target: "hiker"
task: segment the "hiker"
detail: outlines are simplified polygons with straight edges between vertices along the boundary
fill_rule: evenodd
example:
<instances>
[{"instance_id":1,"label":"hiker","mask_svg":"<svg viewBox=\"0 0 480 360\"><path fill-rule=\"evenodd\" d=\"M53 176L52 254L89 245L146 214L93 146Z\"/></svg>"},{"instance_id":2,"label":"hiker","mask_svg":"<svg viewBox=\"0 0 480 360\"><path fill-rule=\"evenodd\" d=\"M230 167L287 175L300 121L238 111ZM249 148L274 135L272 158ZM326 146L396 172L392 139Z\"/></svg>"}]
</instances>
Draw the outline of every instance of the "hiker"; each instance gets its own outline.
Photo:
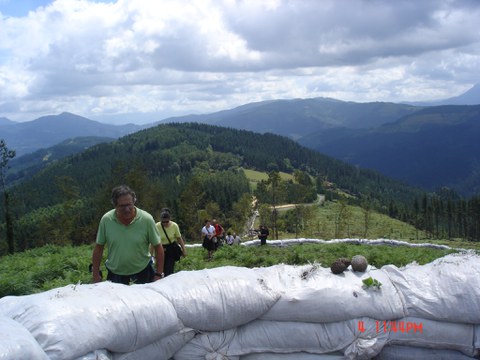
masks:
<instances>
[{"instance_id":1,"label":"hiker","mask_svg":"<svg viewBox=\"0 0 480 360\"><path fill-rule=\"evenodd\" d=\"M170 211L168 208L163 208L160 217L161 221L156 223L156 226L161 235L162 241L161 241L165 254L165 258L163 271L165 277L174 273L175 262L180 259L180 255L184 257L187 255L184 242L178 224L172 221ZM181 255L177 254L179 245L181 250Z\"/></svg>"},{"instance_id":2,"label":"hiker","mask_svg":"<svg viewBox=\"0 0 480 360\"><path fill-rule=\"evenodd\" d=\"M227 245L233 245L235 237L234 239L234 237L231 232L228 232L226 237L225 240Z\"/></svg>"},{"instance_id":3,"label":"hiker","mask_svg":"<svg viewBox=\"0 0 480 360\"><path fill-rule=\"evenodd\" d=\"M216 248L215 237L215 227L211 224L210 220L206 219L204 223L205 224L201 231L203 238L203 242L202 246L208 251L208 259L211 260L212 258L213 252L214 252Z\"/></svg>"},{"instance_id":4,"label":"hiker","mask_svg":"<svg viewBox=\"0 0 480 360\"><path fill-rule=\"evenodd\" d=\"M216 219L213 219L212 222L213 227L214 225L215 231L216 245L216 249L221 246L223 245L224 231L223 227L218 223Z\"/></svg>"},{"instance_id":5,"label":"hiker","mask_svg":"<svg viewBox=\"0 0 480 360\"><path fill-rule=\"evenodd\" d=\"M116 283L121 283L127 285L131 283L141 284L151 282L163 278L164 254L159 233L152 216L147 212L135 206L136 198L136 193L125 184L114 188L111 195L111 201L114 208L103 215L99 224L96 241L92 256L92 279L94 283L102 281L100 274L100 263L103 256L105 244L109 250L105 265L108 271L107 280ZM150 244L154 248L156 256L156 271L148 251Z\"/></svg>"},{"instance_id":6,"label":"hiker","mask_svg":"<svg viewBox=\"0 0 480 360\"><path fill-rule=\"evenodd\" d=\"M233 244L236 245L240 245L241 241L241 240L240 236L235 233L233 233L234 241L233 239Z\"/></svg>"},{"instance_id":7,"label":"hiker","mask_svg":"<svg viewBox=\"0 0 480 360\"><path fill-rule=\"evenodd\" d=\"M266 245L266 241L268 236L269 236L269 232L268 228L265 225L261 224L259 230L256 230L259 232L258 237L260 239L261 243L261 245Z\"/></svg>"}]
</instances>

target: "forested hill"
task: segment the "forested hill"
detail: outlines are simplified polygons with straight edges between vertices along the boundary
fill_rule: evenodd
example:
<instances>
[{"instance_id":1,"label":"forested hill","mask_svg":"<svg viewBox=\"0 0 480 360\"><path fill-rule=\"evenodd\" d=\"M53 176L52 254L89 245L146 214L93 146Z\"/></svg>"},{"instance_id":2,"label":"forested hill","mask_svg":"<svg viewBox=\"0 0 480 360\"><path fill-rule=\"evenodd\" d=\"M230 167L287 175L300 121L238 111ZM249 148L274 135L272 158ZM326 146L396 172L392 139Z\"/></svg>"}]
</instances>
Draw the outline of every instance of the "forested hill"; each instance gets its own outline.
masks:
<instances>
[{"instance_id":1,"label":"forested hill","mask_svg":"<svg viewBox=\"0 0 480 360\"><path fill-rule=\"evenodd\" d=\"M357 199L368 199L374 204L385 209L393 203L400 207L404 204L412 204L419 191L371 171L360 169L303 147L292 140L273 134L259 134L247 131L193 123L161 125L144 130L109 143L100 144L50 165L31 179L10 189L12 206L15 217L15 240L17 249L24 249L48 243L62 243L71 241L75 243L92 242L100 216L111 207L109 200L111 188L124 182L138 191L139 206L155 214L164 206L172 208L183 229L196 233L201 223L199 216L210 205L226 216L235 217L236 206L244 193L249 193L249 184L242 169L247 168L267 172L274 170L290 173L300 170L314 179L318 192L341 190Z\"/></svg>"}]
</instances>

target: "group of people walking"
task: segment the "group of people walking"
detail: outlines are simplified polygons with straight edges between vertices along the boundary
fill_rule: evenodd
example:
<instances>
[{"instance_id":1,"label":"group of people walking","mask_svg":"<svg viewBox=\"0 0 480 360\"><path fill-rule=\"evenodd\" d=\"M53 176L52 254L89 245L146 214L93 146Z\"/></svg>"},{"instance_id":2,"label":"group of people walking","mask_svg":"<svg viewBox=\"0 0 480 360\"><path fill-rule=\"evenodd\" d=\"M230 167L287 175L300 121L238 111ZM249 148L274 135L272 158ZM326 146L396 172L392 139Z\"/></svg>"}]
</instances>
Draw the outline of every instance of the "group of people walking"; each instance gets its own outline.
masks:
<instances>
[{"instance_id":1,"label":"group of people walking","mask_svg":"<svg viewBox=\"0 0 480 360\"><path fill-rule=\"evenodd\" d=\"M152 282L174 273L175 262L179 259L179 251L183 257L188 256L178 224L171 220L171 211L167 208L161 209L160 221L156 222L151 214L135 206L137 199L135 192L125 184L114 188L111 194L111 201L113 209L105 213L100 220L94 249L92 255L92 263L90 268L92 272L92 281L95 283L103 280L100 268L105 246L109 249L105 265L107 272L107 280L128 285L132 283L141 284ZM241 238L235 233L228 232L226 236L223 228L215 219L211 221L207 219L201 231L203 238L203 246L208 250L208 259L212 258L214 252L225 243L229 245L240 244Z\"/></svg>"},{"instance_id":2,"label":"group of people walking","mask_svg":"<svg viewBox=\"0 0 480 360\"><path fill-rule=\"evenodd\" d=\"M218 223L216 219L211 220L207 219L204 221L204 225L201 231L203 238L202 246L208 251L208 259L211 260L213 256L213 252L217 250L221 246L225 244L229 245L240 244L241 238L235 233L228 232L226 236L223 227Z\"/></svg>"},{"instance_id":3,"label":"group of people walking","mask_svg":"<svg viewBox=\"0 0 480 360\"><path fill-rule=\"evenodd\" d=\"M156 223L152 215L145 211L135 206L137 198L135 192L127 186L122 185L112 189L111 201L114 208L103 215L99 224L96 241L92 256L92 279L94 283L102 281L100 266L103 257L104 247L108 247L108 254L105 264L107 271L107 280L117 283L129 284L133 283L140 284L148 283L166 277L174 272L175 258L175 246L180 246L183 256L187 256L185 245L177 223L171 220L170 210L163 208L160 216L161 221Z\"/></svg>"}]
</instances>

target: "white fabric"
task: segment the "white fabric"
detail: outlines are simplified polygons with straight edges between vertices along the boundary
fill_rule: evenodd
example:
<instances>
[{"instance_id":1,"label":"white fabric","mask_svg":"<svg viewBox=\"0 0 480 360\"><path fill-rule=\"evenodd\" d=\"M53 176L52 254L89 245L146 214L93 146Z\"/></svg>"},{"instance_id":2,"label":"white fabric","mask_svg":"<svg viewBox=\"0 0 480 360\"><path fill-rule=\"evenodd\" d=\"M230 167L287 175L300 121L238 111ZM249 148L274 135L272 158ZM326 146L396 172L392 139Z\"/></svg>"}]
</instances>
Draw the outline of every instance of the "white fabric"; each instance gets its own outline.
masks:
<instances>
[{"instance_id":1,"label":"white fabric","mask_svg":"<svg viewBox=\"0 0 480 360\"><path fill-rule=\"evenodd\" d=\"M237 333L229 346L228 353L242 355L251 353L266 352L288 353L293 352L305 352L323 354L338 351L344 351L348 359L367 359L379 353L388 338L388 334L376 332L374 320L367 318L360 318L341 322L329 323L301 323L257 320L238 328ZM363 347L364 340L369 340L368 348ZM363 328L358 325L362 324Z\"/></svg>"},{"instance_id":2,"label":"white fabric","mask_svg":"<svg viewBox=\"0 0 480 360\"><path fill-rule=\"evenodd\" d=\"M478 324L480 323L480 258L472 253L466 254L451 254L425 265L411 264L402 269L400 269L393 265L389 265L382 267L395 285L403 294L409 316L448 322Z\"/></svg>"},{"instance_id":3,"label":"white fabric","mask_svg":"<svg viewBox=\"0 0 480 360\"><path fill-rule=\"evenodd\" d=\"M362 317L369 317L384 320L399 318L406 316L406 312L402 296L384 272L370 267L366 273L353 272L348 268L344 273L336 275L331 272L329 268L324 268L318 265L297 266L278 265L264 269L260 268L256 270L259 276L263 277L265 284L282 293L281 298L266 313L262 315L261 319L280 321L311 322L319 323L326 322L337 322ZM362 278L373 277L383 284L380 290L364 288Z\"/></svg>"},{"instance_id":4,"label":"white fabric","mask_svg":"<svg viewBox=\"0 0 480 360\"><path fill-rule=\"evenodd\" d=\"M362 318L343 322L319 324L307 323L281 322L261 320L256 320L237 328L225 331L204 333L197 336L189 343L184 346L175 356L176 360L202 359L209 358L235 359L239 356L247 355L253 353L276 353L283 354L295 352L306 352L316 354L325 354L340 350L345 353L347 359L369 359L380 352L388 338L388 333L376 332L374 320L367 318ZM362 322L363 327L361 332L358 322Z\"/></svg>"},{"instance_id":5,"label":"white fabric","mask_svg":"<svg viewBox=\"0 0 480 360\"><path fill-rule=\"evenodd\" d=\"M129 286L107 282L91 285L71 285L42 293L21 297L5 297L0 300L0 312L24 325L32 334L50 358L63 360L74 359L99 349L105 349L115 352L129 352L142 347L156 340L180 330L183 326L176 316L175 310L169 301L159 294L141 285L133 285Z\"/></svg>"},{"instance_id":6,"label":"white fabric","mask_svg":"<svg viewBox=\"0 0 480 360\"><path fill-rule=\"evenodd\" d=\"M295 353L284 354L272 353L260 353L245 355L240 357L240 360L346 360L345 356L341 353L321 354L311 354L303 352L297 352Z\"/></svg>"},{"instance_id":7,"label":"white fabric","mask_svg":"<svg viewBox=\"0 0 480 360\"><path fill-rule=\"evenodd\" d=\"M173 356L174 360L245 360L290 359L327 359L332 356L348 359L436 359L470 359L480 348L480 256L470 253L449 255L423 266L411 264L401 269L391 265L376 269L370 265L365 273L355 273L349 270L338 276L317 264L298 266L282 265L252 269L228 266L198 271L184 271L150 284L128 286L106 282L93 285L72 285L29 296L8 296L0 299L0 360L9 360L19 358L81 360L168 360ZM421 324L422 332L405 332L398 329L401 321ZM371 276L382 283L381 289L365 288L361 280ZM396 324L397 331L390 324L388 331L383 328L382 319Z\"/></svg>"},{"instance_id":8,"label":"white fabric","mask_svg":"<svg viewBox=\"0 0 480 360\"><path fill-rule=\"evenodd\" d=\"M147 285L151 289L161 294L171 301L179 317L186 327L206 331L218 331L232 328L246 323L257 318L269 309L280 297L279 293L270 289L256 273L251 269L240 267L226 266L217 268L194 271L184 271L171 275L164 279Z\"/></svg>"},{"instance_id":9,"label":"white fabric","mask_svg":"<svg viewBox=\"0 0 480 360\"><path fill-rule=\"evenodd\" d=\"M197 335L188 343L175 354L174 359L177 360L239 360L239 356L233 356L228 354L228 348L233 339L236 336L237 328L216 332L205 332Z\"/></svg>"},{"instance_id":10,"label":"white fabric","mask_svg":"<svg viewBox=\"0 0 480 360\"><path fill-rule=\"evenodd\" d=\"M472 360L476 358L469 357L455 350L432 349L416 347L400 346L385 346L379 355L377 355L373 360Z\"/></svg>"},{"instance_id":11,"label":"white fabric","mask_svg":"<svg viewBox=\"0 0 480 360\"><path fill-rule=\"evenodd\" d=\"M113 355L108 351L104 349L100 349L102 350L96 350L87 354L84 355L74 360L113 360Z\"/></svg>"},{"instance_id":12,"label":"white fabric","mask_svg":"<svg viewBox=\"0 0 480 360\"><path fill-rule=\"evenodd\" d=\"M457 350L469 356L476 355L474 344L475 332L475 326L471 324L450 323L412 317L402 319L398 319L385 326L390 330L388 342L390 344L411 346L429 348ZM403 322L404 326L402 331L399 325ZM379 327L382 331L384 327L382 322ZM397 328L392 330L392 323ZM408 327L411 330L407 331Z\"/></svg>"},{"instance_id":13,"label":"white fabric","mask_svg":"<svg viewBox=\"0 0 480 360\"><path fill-rule=\"evenodd\" d=\"M0 360L12 360L25 359L48 360L48 357L41 347L29 331L21 324L7 317L0 316Z\"/></svg>"},{"instance_id":14,"label":"white fabric","mask_svg":"<svg viewBox=\"0 0 480 360\"><path fill-rule=\"evenodd\" d=\"M171 357L195 336L195 331L191 329L184 329L176 333L164 338L137 350L127 353L114 353L111 360L130 360L167 359L173 358Z\"/></svg>"}]
</instances>

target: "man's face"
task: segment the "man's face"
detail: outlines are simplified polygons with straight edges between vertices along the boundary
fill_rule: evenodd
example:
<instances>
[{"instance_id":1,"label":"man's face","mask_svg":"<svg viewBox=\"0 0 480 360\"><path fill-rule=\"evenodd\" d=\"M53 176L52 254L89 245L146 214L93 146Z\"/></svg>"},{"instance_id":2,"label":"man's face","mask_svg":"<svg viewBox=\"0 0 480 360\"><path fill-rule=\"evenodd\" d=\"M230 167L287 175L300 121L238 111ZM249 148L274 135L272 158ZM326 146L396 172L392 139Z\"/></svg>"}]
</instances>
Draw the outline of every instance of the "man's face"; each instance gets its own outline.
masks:
<instances>
[{"instance_id":1,"label":"man's face","mask_svg":"<svg viewBox=\"0 0 480 360\"><path fill-rule=\"evenodd\" d=\"M133 199L131 195L123 195L118 198L117 204L115 208L117 213L121 218L128 219L133 217L134 213L134 203Z\"/></svg>"}]
</instances>

